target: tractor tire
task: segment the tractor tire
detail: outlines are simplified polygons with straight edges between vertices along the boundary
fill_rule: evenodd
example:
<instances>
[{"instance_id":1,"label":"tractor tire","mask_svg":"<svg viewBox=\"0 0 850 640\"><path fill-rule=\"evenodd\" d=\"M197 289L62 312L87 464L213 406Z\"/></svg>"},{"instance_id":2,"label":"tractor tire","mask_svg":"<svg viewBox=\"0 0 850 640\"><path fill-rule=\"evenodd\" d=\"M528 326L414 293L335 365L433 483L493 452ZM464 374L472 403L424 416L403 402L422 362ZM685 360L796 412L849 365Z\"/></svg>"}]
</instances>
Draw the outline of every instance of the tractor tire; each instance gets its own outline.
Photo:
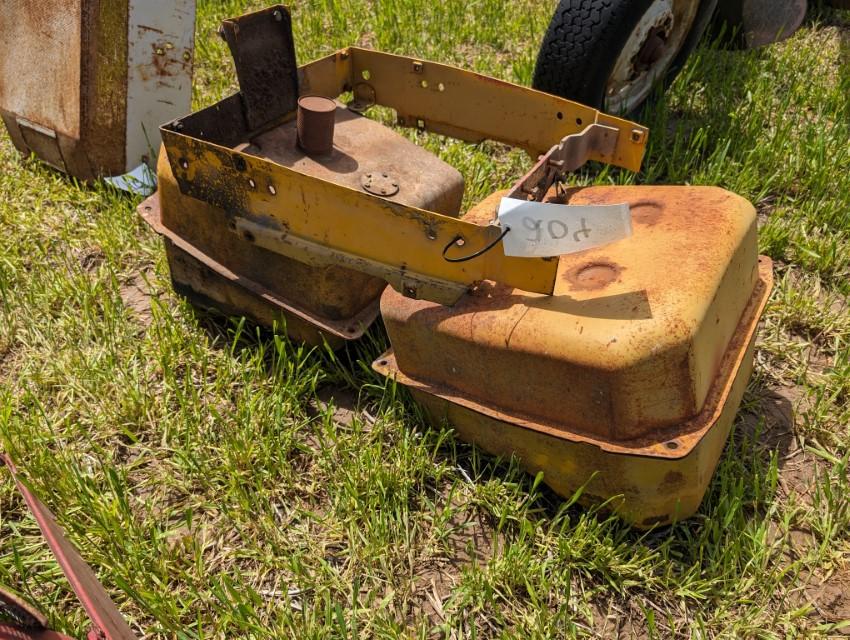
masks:
<instances>
[{"instance_id":1,"label":"tractor tire","mask_svg":"<svg viewBox=\"0 0 850 640\"><path fill-rule=\"evenodd\" d=\"M533 88L600 109L609 109L625 115L636 113L651 93L644 88L641 95L619 106L624 108L611 109L606 100L611 76L626 47L651 11L660 4L672 5L673 0L560 0L542 43L535 67ZM674 2L700 4L691 15L693 22L681 28L688 30L678 36L676 48L665 62L665 68L650 70L657 76L651 84L662 82L667 86L681 69L706 28L718 0L676 0Z\"/></svg>"}]
</instances>

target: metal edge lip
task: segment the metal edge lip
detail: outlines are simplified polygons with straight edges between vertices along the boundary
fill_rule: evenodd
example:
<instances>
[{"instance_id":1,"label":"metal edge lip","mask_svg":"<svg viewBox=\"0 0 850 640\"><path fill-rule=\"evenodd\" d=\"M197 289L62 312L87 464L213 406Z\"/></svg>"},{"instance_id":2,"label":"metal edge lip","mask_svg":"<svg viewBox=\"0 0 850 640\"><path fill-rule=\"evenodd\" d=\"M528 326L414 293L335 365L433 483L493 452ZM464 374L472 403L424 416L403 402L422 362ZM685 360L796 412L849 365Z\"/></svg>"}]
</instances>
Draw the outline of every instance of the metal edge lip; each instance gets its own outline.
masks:
<instances>
[{"instance_id":1,"label":"metal edge lip","mask_svg":"<svg viewBox=\"0 0 850 640\"><path fill-rule=\"evenodd\" d=\"M759 255L759 277L748 305L724 356L718 375L701 412L678 426L664 429L658 438L619 443L604 440L581 433L569 431L557 423L540 421L527 415L504 413L493 407L461 395L452 388L414 379L399 370L392 347L371 365L375 371L404 385L432 395L497 420L566 440L589 444L611 453L673 460L684 458L694 451L703 438L719 418L733 386L741 371L744 359L754 340L757 328L773 285L772 259ZM676 443L673 449L667 445L672 442Z\"/></svg>"},{"instance_id":2,"label":"metal edge lip","mask_svg":"<svg viewBox=\"0 0 850 640\"><path fill-rule=\"evenodd\" d=\"M140 203L136 209L144 221L156 232L166 238L177 247L199 261L222 277L260 297L266 302L311 324L330 335L349 341L359 339L377 318L380 312L380 300L377 299L357 314L343 321L330 320L317 315L276 294L258 283L235 273L163 225L161 215L159 193L157 192Z\"/></svg>"}]
</instances>

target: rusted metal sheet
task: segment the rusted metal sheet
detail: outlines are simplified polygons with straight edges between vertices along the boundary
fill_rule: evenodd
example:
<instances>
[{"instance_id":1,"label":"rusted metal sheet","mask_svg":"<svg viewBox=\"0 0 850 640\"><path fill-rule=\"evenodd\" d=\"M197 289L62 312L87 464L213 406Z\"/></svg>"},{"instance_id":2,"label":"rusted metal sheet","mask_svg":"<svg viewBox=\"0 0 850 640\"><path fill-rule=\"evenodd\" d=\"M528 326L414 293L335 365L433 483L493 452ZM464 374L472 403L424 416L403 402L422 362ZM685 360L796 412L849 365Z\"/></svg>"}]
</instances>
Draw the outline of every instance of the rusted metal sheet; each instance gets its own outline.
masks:
<instances>
[{"instance_id":1,"label":"rusted metal sheet","mask_svg":"<svg viewBox=\"0 0 850 640\"><path fill-rule=\"evenodd\" d=\"M32 153L57 168L85 180L126 173L145 161L153 165L151 150L159 148L158 124L187 111L190 105L194 14L194 0L125 0L105 3L97 0L64 0L58 3L41 0L5 0L0 15L0 112L15 146L23 153Z\"/></svg>"},{"instance_id":2,"label":"rusted metal sheet","mask_svg":"<svg viewBox=\"0 0 850 640\"><path fill-rule=\"evenodd\" d=\"M81 110L82 30L83 0L66 0L60 3L49 0L5 0L0 18L0 104L5 109L28 121L38 123L52 123L52 131L71 138L79 137L81 128ZM48 82L44 82L49 78L61 78L64 86L58 91ZM62 10L55 10L58 4Z\"/></svg>"},{"instance_id":3,"label":"rusted metal sheet","mask_svg":"<svg viewBox=\"0 0 850 640\"><path fill-rule=\"evenodd\" d=\"M450 415L460 432L494 453L527 452L530 468L545 470L547 481L563 494L573 493L596 471L607 471L605 498L625 492L631 521L688 514L698 505L735 411L751 365L753 336L771 285L771 262L757 255L754 209L744 200L720 189L700 187L594 187L569 190L565 197L571 204L629 203L633 211L634 236L611 245L561 257L554 295L540 296L492 282L483 282L452 307L408 299L389 289L383 294L381 309L393 349L373 364L376 370L412 388L436 416ZM636 482L642 468L671 469L676 465L650 465L647 460L671 461L689 458L699 465L678 469L690 483L700 478L700 484L677 496L684 506L665 512L652 497L657 476L647 469L644 482ZM475 219L489 218L501 194L497 194L466 215ZM553 189L548 200L559 199Z\"/></svg>"},{"instance_id":4,"label":"rusted metal sheet","mask_svg":"<svg viewBox=\"0 0 850 640\"><path fill-rule=\"evenodd\" d=\"M290 12L281 6L268 9L250 13L234 19L225 20L221 26L220 33L229 46L234 62L248 126L255 130L283 115L295 110L298 95L297 68Z\"/></svg>"}]
</instances>

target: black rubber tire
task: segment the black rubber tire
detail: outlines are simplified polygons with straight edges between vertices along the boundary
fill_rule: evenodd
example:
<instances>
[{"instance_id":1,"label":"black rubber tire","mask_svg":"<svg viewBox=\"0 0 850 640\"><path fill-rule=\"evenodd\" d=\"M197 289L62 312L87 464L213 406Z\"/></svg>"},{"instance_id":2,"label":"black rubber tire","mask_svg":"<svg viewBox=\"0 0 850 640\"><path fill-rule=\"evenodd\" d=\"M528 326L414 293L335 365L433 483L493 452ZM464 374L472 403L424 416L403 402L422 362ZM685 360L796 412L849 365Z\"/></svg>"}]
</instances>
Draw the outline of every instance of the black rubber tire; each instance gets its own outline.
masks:
<instances>
[{"instance_id":1,"label":"black rubber tire","mask_svg":"<svg viewBox=\"0 0 850 640\"><path fill-rule=\"evenodd\" d=\"M536 63L532 86L536 89L600 109L603 105L605 87L619 55L640 19L655 0L560 0L543 40ZM673 60L664 77L665 86L669 85L681 69L704 31L718 0L702 0L692 28L684 40L682 48ZM639 104L632 113L641 109Z\"/></svg>"}]
</instances>

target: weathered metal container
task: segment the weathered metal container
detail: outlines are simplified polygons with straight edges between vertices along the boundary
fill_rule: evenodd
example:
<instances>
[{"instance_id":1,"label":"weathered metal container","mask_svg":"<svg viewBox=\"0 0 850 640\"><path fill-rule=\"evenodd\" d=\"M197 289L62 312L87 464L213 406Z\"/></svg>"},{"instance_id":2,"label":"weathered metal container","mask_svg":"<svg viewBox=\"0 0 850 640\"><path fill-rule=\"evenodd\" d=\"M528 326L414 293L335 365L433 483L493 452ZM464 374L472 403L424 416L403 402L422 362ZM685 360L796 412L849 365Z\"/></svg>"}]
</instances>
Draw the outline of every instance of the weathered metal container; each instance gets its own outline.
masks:
<instances>
[{"instance_id":1,"label":"weathered metal container","mask_svg":"<svg viewBox=\"0 0 850 640\"><path fill-rule=\"evenodd\" d=\"M198 306L233 315L245 315L268 327L284 318L287 333L296 340L315 345L326 341L332 348L359 337L378 316L379 297L386 284L385 280L336 264L312 265L263 248L262 229L237 226L225 210L181 193L165 151L159 156L158 193L140 205L140 213L164 236L172 278L176 290ZM329 154L310 156L298 146L296 120L290 120L256 135L247 135L244 142L235 145L244 153L281 165L309 176L360 191L385 189L384 198L454 216L460 211L464 185L460 172L390 129L339 105L335 111L334 146ZM278 195L274 182L266 180L255 185L260 197L274 198Z\"/></svg>"},{"instance_id":2,"label":"weathered metal container","mask_svg":"<svg viewBox=\"0 0 850 640\"><path fill-rule=\"evenodd\" d=\"M634 236L606 246L560 257L554 295L544 296L484 281L452 307L407 298L388 288L382 297L381 310L393 349L373 364L376 370L408 386L437 424L450 423L461 437L497 455L517 455L530 471L544 471L545 482L566 497L583 487L583 500L610 500L608 507L642 528L688 517L697 510L721 453L752 368L754 333L772 283L771 262L757 253L755 210L747 201L722 189L706 187L594 187L570 190L560 199L551 191L547 200L580 204L631 204ZM492 219L502 194L495 194L464 217L482 224Z\"/></svg>"},{"instance_id":3,"label":"weathered metal container","mask_svg":"<svg viewBox=\"0 0 850 640\"><path fill-rule=\"evenodd\" d=\"M158 125L190 110L193 57L195 0L64 0L57 2L25 0L3 0L0 12L0 113L15 146L23 153L31 153L60 170L84 180L127 173L145 162L153 168L160 141Z\"/></svg>"}]
</instances>

